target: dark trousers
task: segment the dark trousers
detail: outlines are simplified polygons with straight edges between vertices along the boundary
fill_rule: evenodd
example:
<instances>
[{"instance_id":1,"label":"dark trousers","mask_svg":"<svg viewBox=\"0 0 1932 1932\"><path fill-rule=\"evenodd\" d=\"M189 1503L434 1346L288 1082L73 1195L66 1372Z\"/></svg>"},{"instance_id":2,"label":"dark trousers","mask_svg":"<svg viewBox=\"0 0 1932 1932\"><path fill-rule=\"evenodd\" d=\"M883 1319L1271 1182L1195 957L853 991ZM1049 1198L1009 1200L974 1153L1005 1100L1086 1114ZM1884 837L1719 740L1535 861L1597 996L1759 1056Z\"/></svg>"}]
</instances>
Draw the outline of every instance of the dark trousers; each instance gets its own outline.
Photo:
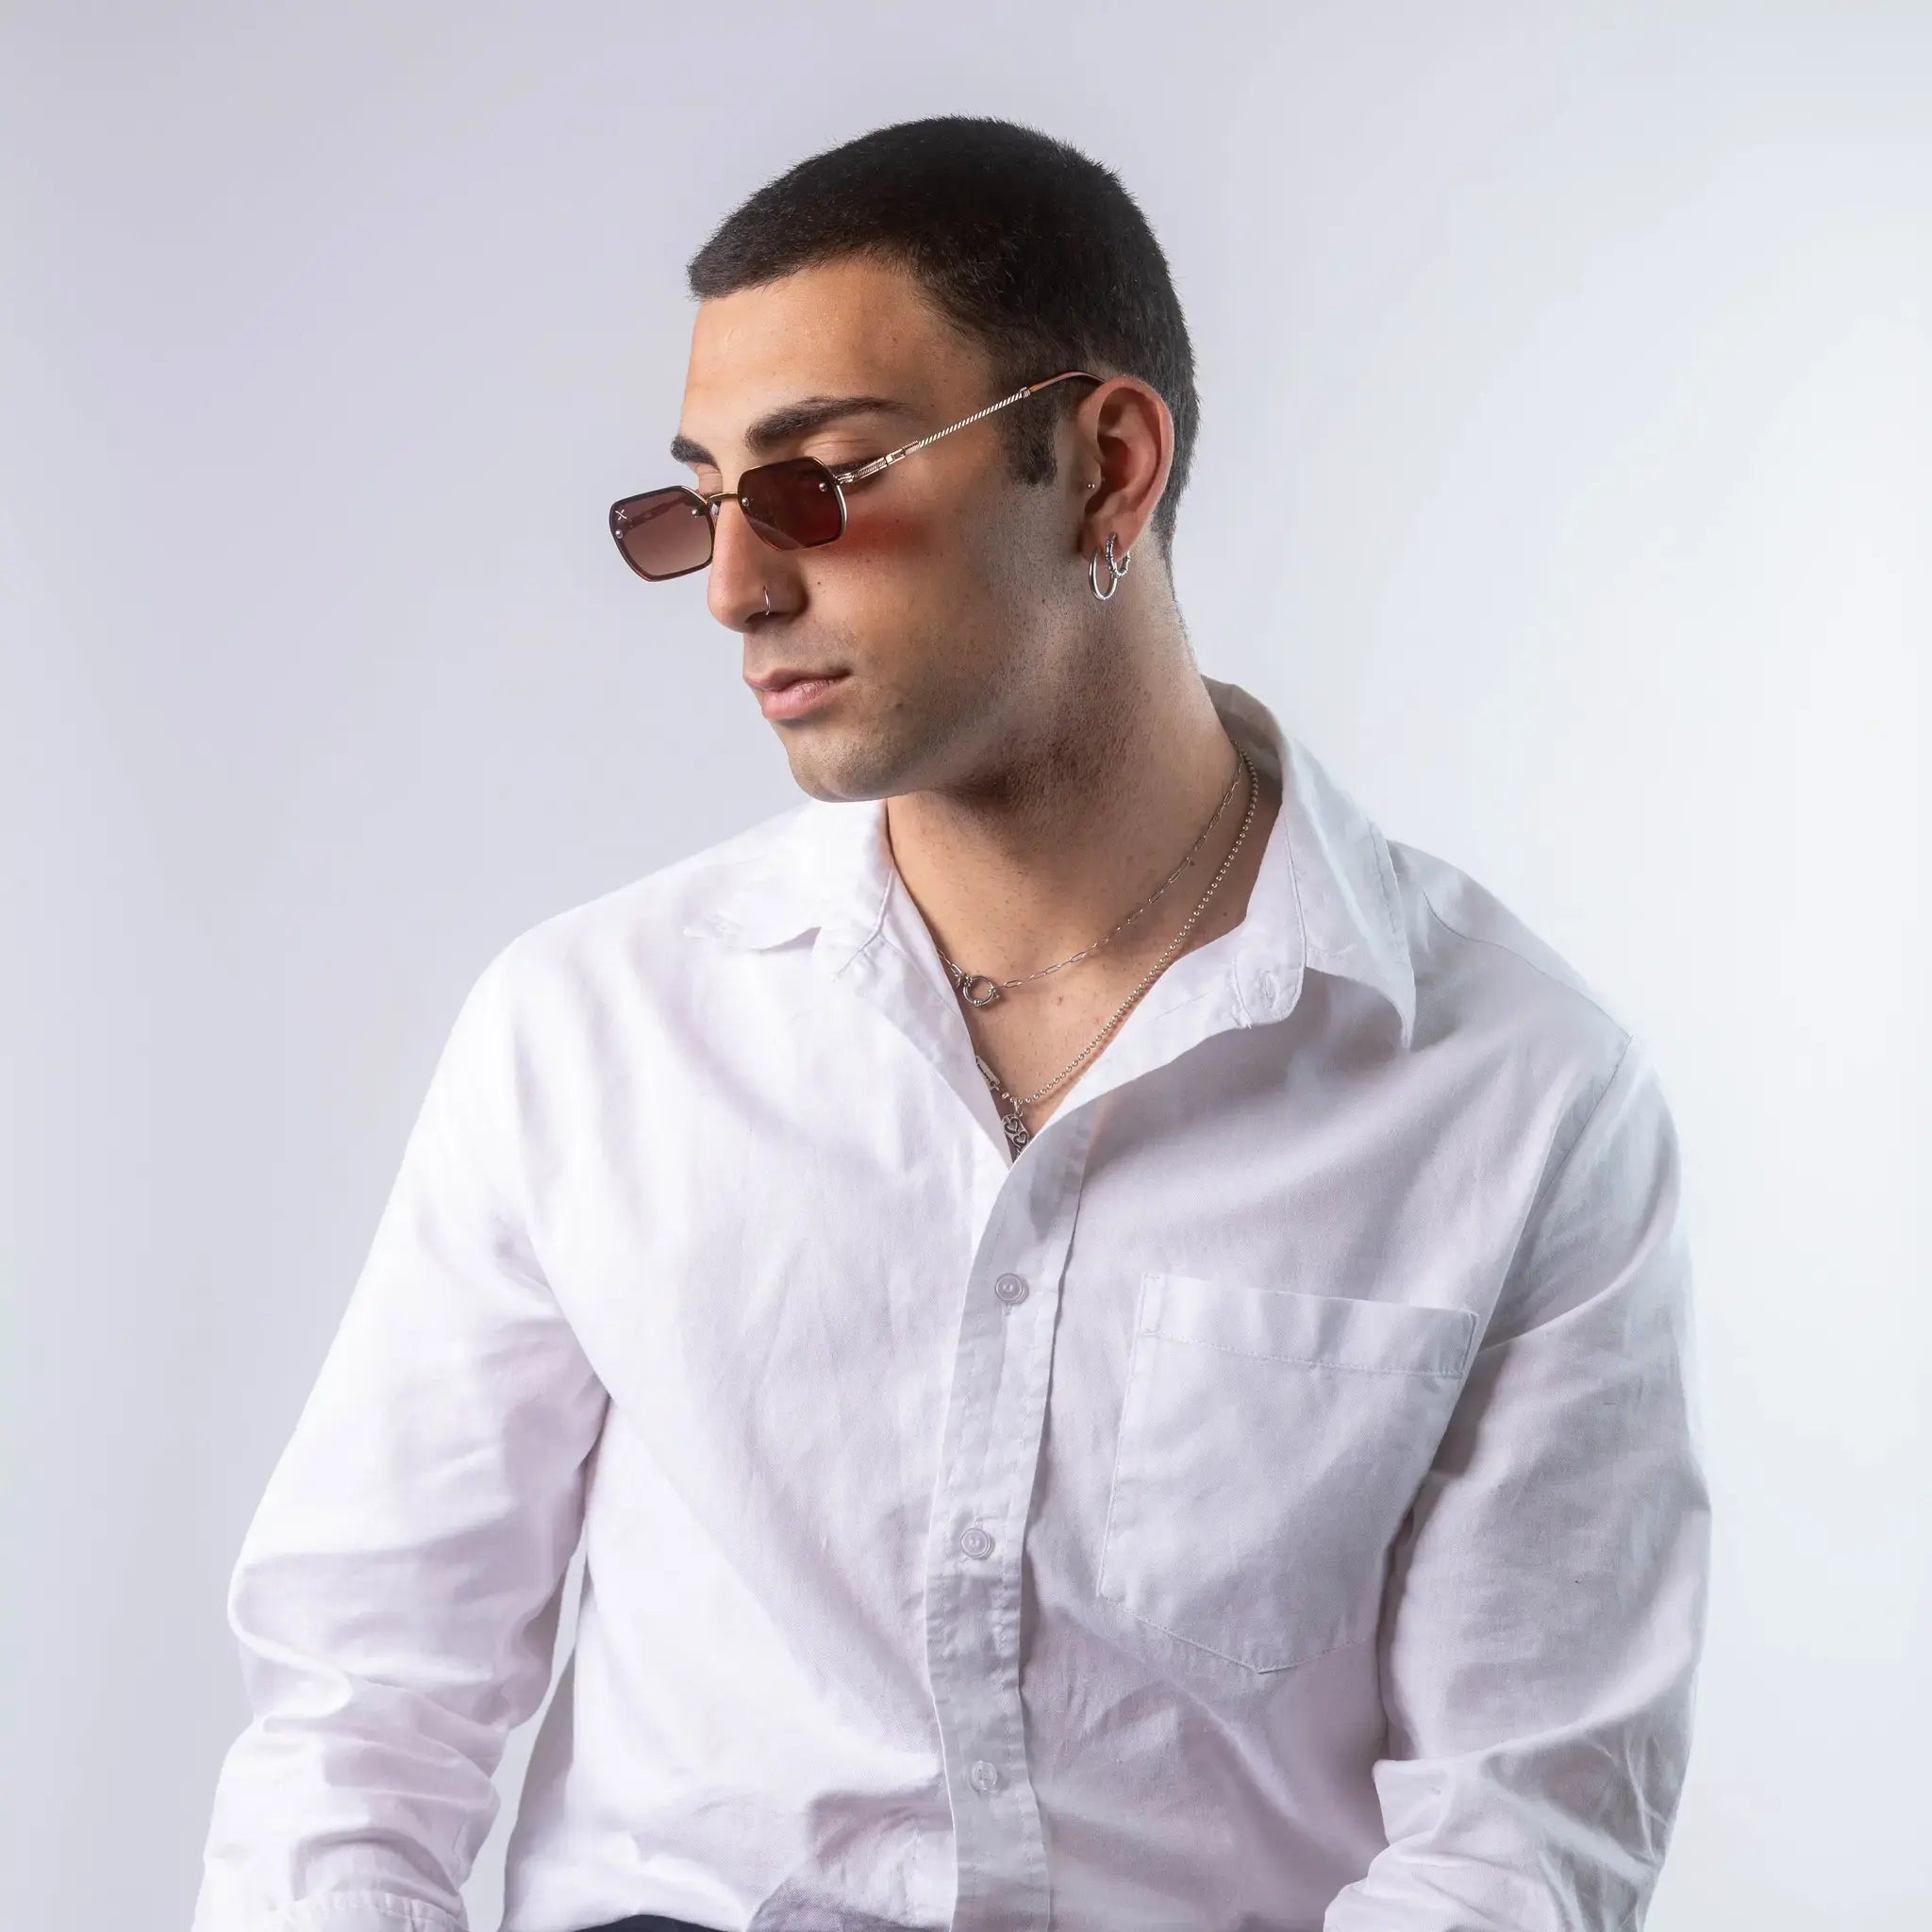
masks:
<instances>
[{"instance_id":1,"label":"dark trousers","mask_svg":"<svg viewBox=\"0 0 1932 1932\"><path fill-rule=\"evenodd\" d=\"M591 1927L582 1928L582 1932L718 1932L718 1928L703 1926L691 1922L655 1914L640 1914Z\"/></svg>"}]
</instances>

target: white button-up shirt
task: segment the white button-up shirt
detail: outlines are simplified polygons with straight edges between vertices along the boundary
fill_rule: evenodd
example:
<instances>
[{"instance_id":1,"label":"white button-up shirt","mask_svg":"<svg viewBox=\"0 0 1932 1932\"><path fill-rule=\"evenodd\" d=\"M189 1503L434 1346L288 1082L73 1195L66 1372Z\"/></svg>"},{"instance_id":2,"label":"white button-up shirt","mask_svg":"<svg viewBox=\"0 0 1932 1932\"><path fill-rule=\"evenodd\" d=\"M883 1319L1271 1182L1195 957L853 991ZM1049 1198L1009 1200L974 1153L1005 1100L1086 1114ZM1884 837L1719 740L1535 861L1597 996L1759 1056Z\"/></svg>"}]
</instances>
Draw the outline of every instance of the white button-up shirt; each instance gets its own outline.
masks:
<instances>
[{"instance_id":1,"label":"white button-up shirt","mask_svg":"<svg viewBox=\"0 0 1932 1932\"><path fill-rule=\"evenodd\" d=\"M882 803L808 803L517 935L481 971L456 1018L338 1334L247 1532L226 1600L254 1714L221 1770L193 1932L449 1932L498 1803L491 1781L508 1733L543 1700L572 1551L587 1538L576 1644L538 1736L507 1857L505 1932L564 1932L645 1910L755 1932L1056 1928L1060 1932L1608 1932L1637 1922L1663 1858L1686 1766L1706 1603L1709 1502L1700 1465L1678 1144L1651 1056L1575 972L1462 871L1386 837L1250 692L1206 680L1225 726L1284 789L1242 922L1171 963L1015 1157L937 947L890 859Z\"/></svg>"}]
</instances>

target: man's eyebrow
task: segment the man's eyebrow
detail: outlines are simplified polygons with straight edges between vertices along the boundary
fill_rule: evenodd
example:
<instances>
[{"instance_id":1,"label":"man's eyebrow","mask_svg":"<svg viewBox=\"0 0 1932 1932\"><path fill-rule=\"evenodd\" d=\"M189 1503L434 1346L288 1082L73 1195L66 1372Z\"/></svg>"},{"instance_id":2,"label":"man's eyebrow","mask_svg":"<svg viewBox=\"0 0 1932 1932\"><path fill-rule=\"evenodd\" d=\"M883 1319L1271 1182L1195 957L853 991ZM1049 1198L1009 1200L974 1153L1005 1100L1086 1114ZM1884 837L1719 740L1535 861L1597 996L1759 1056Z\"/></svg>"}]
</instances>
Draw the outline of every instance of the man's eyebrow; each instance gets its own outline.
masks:
<instances>
[{"instance_id":1,"label":"man's eyebrow","mask_svg":"<svg viewBox=\"0 0 1932 1932\"><path fill-rule=\"evenodd\" d=\"M753 424L745 433L746 446L759 457L774 455L788 443L845 416L863 414L881 414L913 420L917 413L909 404L893 398L870 394L808 397L772 410ZM672 439L669 452L673 459L687 464L716 464L716 458L704 446L680 433Z\"/></svg>"}]
</instances>

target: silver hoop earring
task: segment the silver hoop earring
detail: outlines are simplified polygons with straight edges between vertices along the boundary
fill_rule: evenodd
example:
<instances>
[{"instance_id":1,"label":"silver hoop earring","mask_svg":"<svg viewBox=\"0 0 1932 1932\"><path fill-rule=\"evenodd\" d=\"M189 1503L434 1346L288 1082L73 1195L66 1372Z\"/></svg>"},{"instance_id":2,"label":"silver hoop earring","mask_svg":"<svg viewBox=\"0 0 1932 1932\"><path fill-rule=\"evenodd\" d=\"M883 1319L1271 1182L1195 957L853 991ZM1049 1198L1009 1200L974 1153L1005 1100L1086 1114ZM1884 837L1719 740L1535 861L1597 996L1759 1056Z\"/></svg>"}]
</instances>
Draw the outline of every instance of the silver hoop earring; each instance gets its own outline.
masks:
<instances>
[{"instance_id":1,"label":"silver hoop earring","mask_svg":"<svg viewBox=\"0 0 1932 1932\"><path fill-rule=\"evenodd\" d=\"M770 600L769 586L764 588L764 614L773 614Z\"/></svg>"},{"instance_id":2,"label":"silver hoop earring","mask_svg":"<svg viewBox=\"0 0 1932 1932\"><path fill-rule=\"evenodd\" d=\"M1116 592L1120 582L1127 575L1131 562L1131 551L1122 553L1117 562L1115 558L1116 536L1110 532L1105 545L1106 559L1110 575L1109 588L1104 591L1100 589L1098 568L1102 554L1098 549L1090 559L1089 575L1093 595L1100 601L1109 601Z\"/></svg>"}]
</instances>

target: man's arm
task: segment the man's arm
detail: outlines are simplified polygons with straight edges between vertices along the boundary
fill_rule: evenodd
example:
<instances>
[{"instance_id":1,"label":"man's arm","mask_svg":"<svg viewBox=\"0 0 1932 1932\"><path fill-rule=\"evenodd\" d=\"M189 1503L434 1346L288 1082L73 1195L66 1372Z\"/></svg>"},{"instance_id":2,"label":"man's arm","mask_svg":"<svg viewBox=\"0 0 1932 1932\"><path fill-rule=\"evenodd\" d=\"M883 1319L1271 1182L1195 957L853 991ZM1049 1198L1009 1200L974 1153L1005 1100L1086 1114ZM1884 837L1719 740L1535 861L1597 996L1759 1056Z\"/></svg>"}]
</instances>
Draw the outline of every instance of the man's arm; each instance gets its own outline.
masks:
<instances>
[{"instance_id":1,"label":"man's arm","mask_svg":"<svg viewBox=\"0 0 1932 1932\"><path fill-rule=\"evenodd\" d=\"M509 1731L532 1714L547 1690L563 1580L581 1528L584 1470L608 1400L551 1294L532 1251L513 1118L518 1061L498 955L474 983L446 1041L342 1322L246 1534L226 1598L253 1716L222 1764L192 1932L458 1932L464 1923L459 1890L498 1808L491 1779Z\"/></svg>"},{"instance_id":2,"label":"man's arm","mask_svg":"<svg viewBox=\"0 0 1932 1932\"><path fill-rule=\"evenodd\" d=\"M1379 1641L1391 1752L1373 1770L1390 1844L1327 1907L1323 1932L1620 1932L1641 1924L1666 1850L1687 1766L1707 1589L1709 1501L1701 1466L1690 1297L1676 1135L1644 1043L1626 1040L1622 1058L1552 1160L1462 1395L1391 1561Z\"/></svg>"}]
</instances>

